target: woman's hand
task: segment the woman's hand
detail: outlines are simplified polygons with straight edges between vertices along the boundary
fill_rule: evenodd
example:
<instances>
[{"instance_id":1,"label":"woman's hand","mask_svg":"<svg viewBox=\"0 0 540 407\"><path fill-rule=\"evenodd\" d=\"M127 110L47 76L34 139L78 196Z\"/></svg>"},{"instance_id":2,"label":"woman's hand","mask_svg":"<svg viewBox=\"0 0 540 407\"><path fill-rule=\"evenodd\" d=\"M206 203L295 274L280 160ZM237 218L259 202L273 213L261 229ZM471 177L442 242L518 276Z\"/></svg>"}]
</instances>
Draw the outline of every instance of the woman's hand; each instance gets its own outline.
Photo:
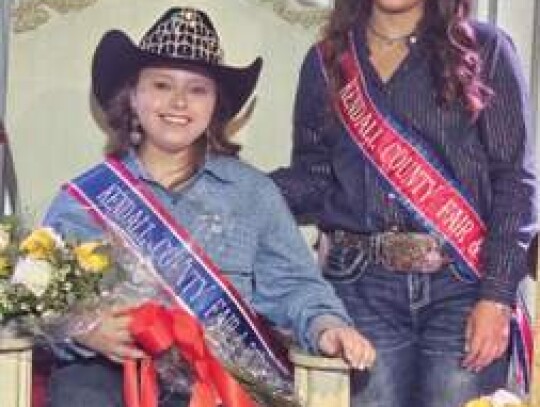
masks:
<instances>
[{"instance_id":1,"label":"woman's hand","mask_svg":"<svg viewBox=\"0 0 540 407\"><path fill-rule=\"evenodd\" d=\"M134 343L128 328L132 317L124 310L118 310L107 314L103 315L99 322L93 329L86 333L73 337L76 342L92 350L100 353L110 360L122 364L125 359L142 358L146 356L144 352L137 348Z\"/></svg>"},{"instance_id":2,"label":"woman's hand","mask_svg":"<svg viewBox=\"0 0 540 407\"><path fill-rule=\"evenodd\" d=\"M480 300L473 309L467 321L466 334L466 348L467 354L462 364L464 368L477 373L503 355L508 348L509 342L509 333L510 327L509 323L511 314L510 308L496 302L485 300Z\"/></svg>"},{"instance_id":3,"label":"woman's hand","mask_svg":"<svg viewBox=\"0 0 540 407\"><path fill-rule=\"evenodd\" d=\"M327 356L332 356L341 357L353 368L361 370L372 367L376 354L375 350L369 341L356 330L351 327L333 327L323 331L319 338L318 346L320 351Z\"/></svg>"}]
</instances>

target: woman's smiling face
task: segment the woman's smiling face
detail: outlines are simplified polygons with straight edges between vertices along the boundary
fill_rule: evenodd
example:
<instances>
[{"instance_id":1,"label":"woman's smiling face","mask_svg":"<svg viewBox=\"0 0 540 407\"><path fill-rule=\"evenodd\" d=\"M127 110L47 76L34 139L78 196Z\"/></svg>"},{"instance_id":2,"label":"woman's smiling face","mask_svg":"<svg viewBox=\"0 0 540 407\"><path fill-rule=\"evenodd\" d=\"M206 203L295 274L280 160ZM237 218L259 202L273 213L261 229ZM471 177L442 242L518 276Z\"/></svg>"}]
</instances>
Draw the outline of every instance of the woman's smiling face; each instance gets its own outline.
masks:
<instances>
[{"instance_id":1,"label":"woman's smiling face","mask_svg":"<svg viewBox=\"0 0 540 407\"><path fill-rule=\"evenodd\" d=\"M175 68L148 67L141 70L138 81L131 94L131 106L140 123L143 130L143 137L142 144L166 153L175 154L191 146L202 136L212 120L217 98L217 87L215 81L208 76L194 71Z\"/></svg>"}]
</instances>

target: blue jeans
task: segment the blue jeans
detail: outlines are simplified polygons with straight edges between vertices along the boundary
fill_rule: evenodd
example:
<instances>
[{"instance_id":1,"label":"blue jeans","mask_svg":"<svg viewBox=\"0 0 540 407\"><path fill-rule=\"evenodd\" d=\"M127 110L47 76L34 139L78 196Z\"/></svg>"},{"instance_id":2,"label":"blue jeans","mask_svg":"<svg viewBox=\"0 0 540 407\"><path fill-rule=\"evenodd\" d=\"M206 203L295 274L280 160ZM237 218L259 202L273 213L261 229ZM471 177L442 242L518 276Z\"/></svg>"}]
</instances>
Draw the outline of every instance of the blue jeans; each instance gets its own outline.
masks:
<instances>
[{"instance_id":1,"label":"blue jeans","mask_svg":"<svg viewBox=\"0 0 540 407\"><path fill-rule=\"evenodd\" d=\"M63 365L55 369L51 376L49 387L49 402L48 407L125 407L122 394L123 380L122 366L111 362L101 357L96 358L82 359ZM189 395L164 393L160 395L159 407L187 407L189 403Z\"/></svg>"},{"instance_id":2,"label":"blue jeans","mask_svg":"<svg viewBox=\"0 0 540 407\"><path fill-rule=\"evenodd\" d=\"M461 407L467 400L493 391L506 383L508 364L506 357L500 359L479 373L473 373L461 368L461 362L464 356L465 330L466 319L477 300L478 284L462 282L453 275L452 264L433 274L391 272L378 265L364 263L359 266L346 281L332 279L332 271L325 270L325 275L333 284L337 293L342 298L358 329L373 342L378 353L375 365L368 373L354 373L352 379L352 407Z\"/></svg>"}]
</instances>

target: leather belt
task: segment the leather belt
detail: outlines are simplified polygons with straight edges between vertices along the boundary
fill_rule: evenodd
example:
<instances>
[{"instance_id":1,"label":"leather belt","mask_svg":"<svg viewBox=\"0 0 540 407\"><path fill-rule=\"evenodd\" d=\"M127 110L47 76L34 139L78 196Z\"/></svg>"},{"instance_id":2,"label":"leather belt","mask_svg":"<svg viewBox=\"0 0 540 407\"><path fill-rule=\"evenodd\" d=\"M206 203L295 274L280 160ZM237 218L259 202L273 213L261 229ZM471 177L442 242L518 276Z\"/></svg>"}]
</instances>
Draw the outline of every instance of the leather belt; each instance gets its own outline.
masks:
<instances>
[{"instance_id":1,"label":"leather belt","mask_svg":"<svg viewBox=\"0 0 540 407\"><path fill-rule=\"evenodd\" d=\"M453 261L443 250L440 240L431 234L418 232L397 232L393 231L369 234L361 234L353 233L342 230L337 230L330 233L330 252L335 246L348 250L354 250L366 260L375 264L381 264L389 270L400 271L434 272Z\"/></svg>"}]
</instances>

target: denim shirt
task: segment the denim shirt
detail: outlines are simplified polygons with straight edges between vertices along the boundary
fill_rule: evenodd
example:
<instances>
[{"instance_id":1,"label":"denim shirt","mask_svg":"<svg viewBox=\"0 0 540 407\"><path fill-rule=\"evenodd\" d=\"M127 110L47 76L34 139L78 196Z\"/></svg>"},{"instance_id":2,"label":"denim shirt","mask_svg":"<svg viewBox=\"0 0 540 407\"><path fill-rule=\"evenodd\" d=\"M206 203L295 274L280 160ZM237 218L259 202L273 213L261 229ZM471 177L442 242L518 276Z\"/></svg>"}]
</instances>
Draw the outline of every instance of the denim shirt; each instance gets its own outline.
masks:
<instances>
[{"instance_id":1,"label":"denim shirt","mask_svg":"<svg viewBox=\"0 0 540 407\"><path fill-rule=\"evenodd\" d=\"M154 195L203 247L211 258L254 310L271 323L280 328L292 331L302 347L313 350L317 349L316 342L322 329L332 326L350 325L350 321L340 301L329 284L325 282L315 264L314 259L278 189L268 177L246 164L234 158L209 155L201 168L186 186L176 191L169 191L154 181L131 151L123 160L132 173L146 184ZM103 237L103 232L79 202L66 192L62 190L51 205L43 221L65 237L83 240Z\"/></svg>"},{"instance_id":2,"label":"denim shirt","mask_svg":"<svg viewBox=\"0 0 540 407\"><path fill-rule=\"evenodd\" d=\"M537 182L534 164L534 143L525 83L515 51L508 37L495 27L485 24L475 23L485 82L494 92L494 96L475 122L459 101L442 108L437 101L437 91L431 75L425 39L421 36L410 47L409 54L387 83L381 80L370 61L363 33L355 32L356 50L368 82L381 90L391 111L403 122L423 135L468 193L471 203L487 225L487 235L482 253L485 276L480 285L480 297L508 304L513 303L517 285L527 271L526 251L537 228L535 211ZM333 114L329 104L328 91L316 50L311 48L302 65L295 104L293 149L290 167L278 169L271 175L281 189L295 216L303 223L315 224L322 230L344 229L352 232L369 233L390 230L413 231L422 229L400 204L393 193L384 188L375 170L362 156Z\"/></svg>"}]
</instances>

